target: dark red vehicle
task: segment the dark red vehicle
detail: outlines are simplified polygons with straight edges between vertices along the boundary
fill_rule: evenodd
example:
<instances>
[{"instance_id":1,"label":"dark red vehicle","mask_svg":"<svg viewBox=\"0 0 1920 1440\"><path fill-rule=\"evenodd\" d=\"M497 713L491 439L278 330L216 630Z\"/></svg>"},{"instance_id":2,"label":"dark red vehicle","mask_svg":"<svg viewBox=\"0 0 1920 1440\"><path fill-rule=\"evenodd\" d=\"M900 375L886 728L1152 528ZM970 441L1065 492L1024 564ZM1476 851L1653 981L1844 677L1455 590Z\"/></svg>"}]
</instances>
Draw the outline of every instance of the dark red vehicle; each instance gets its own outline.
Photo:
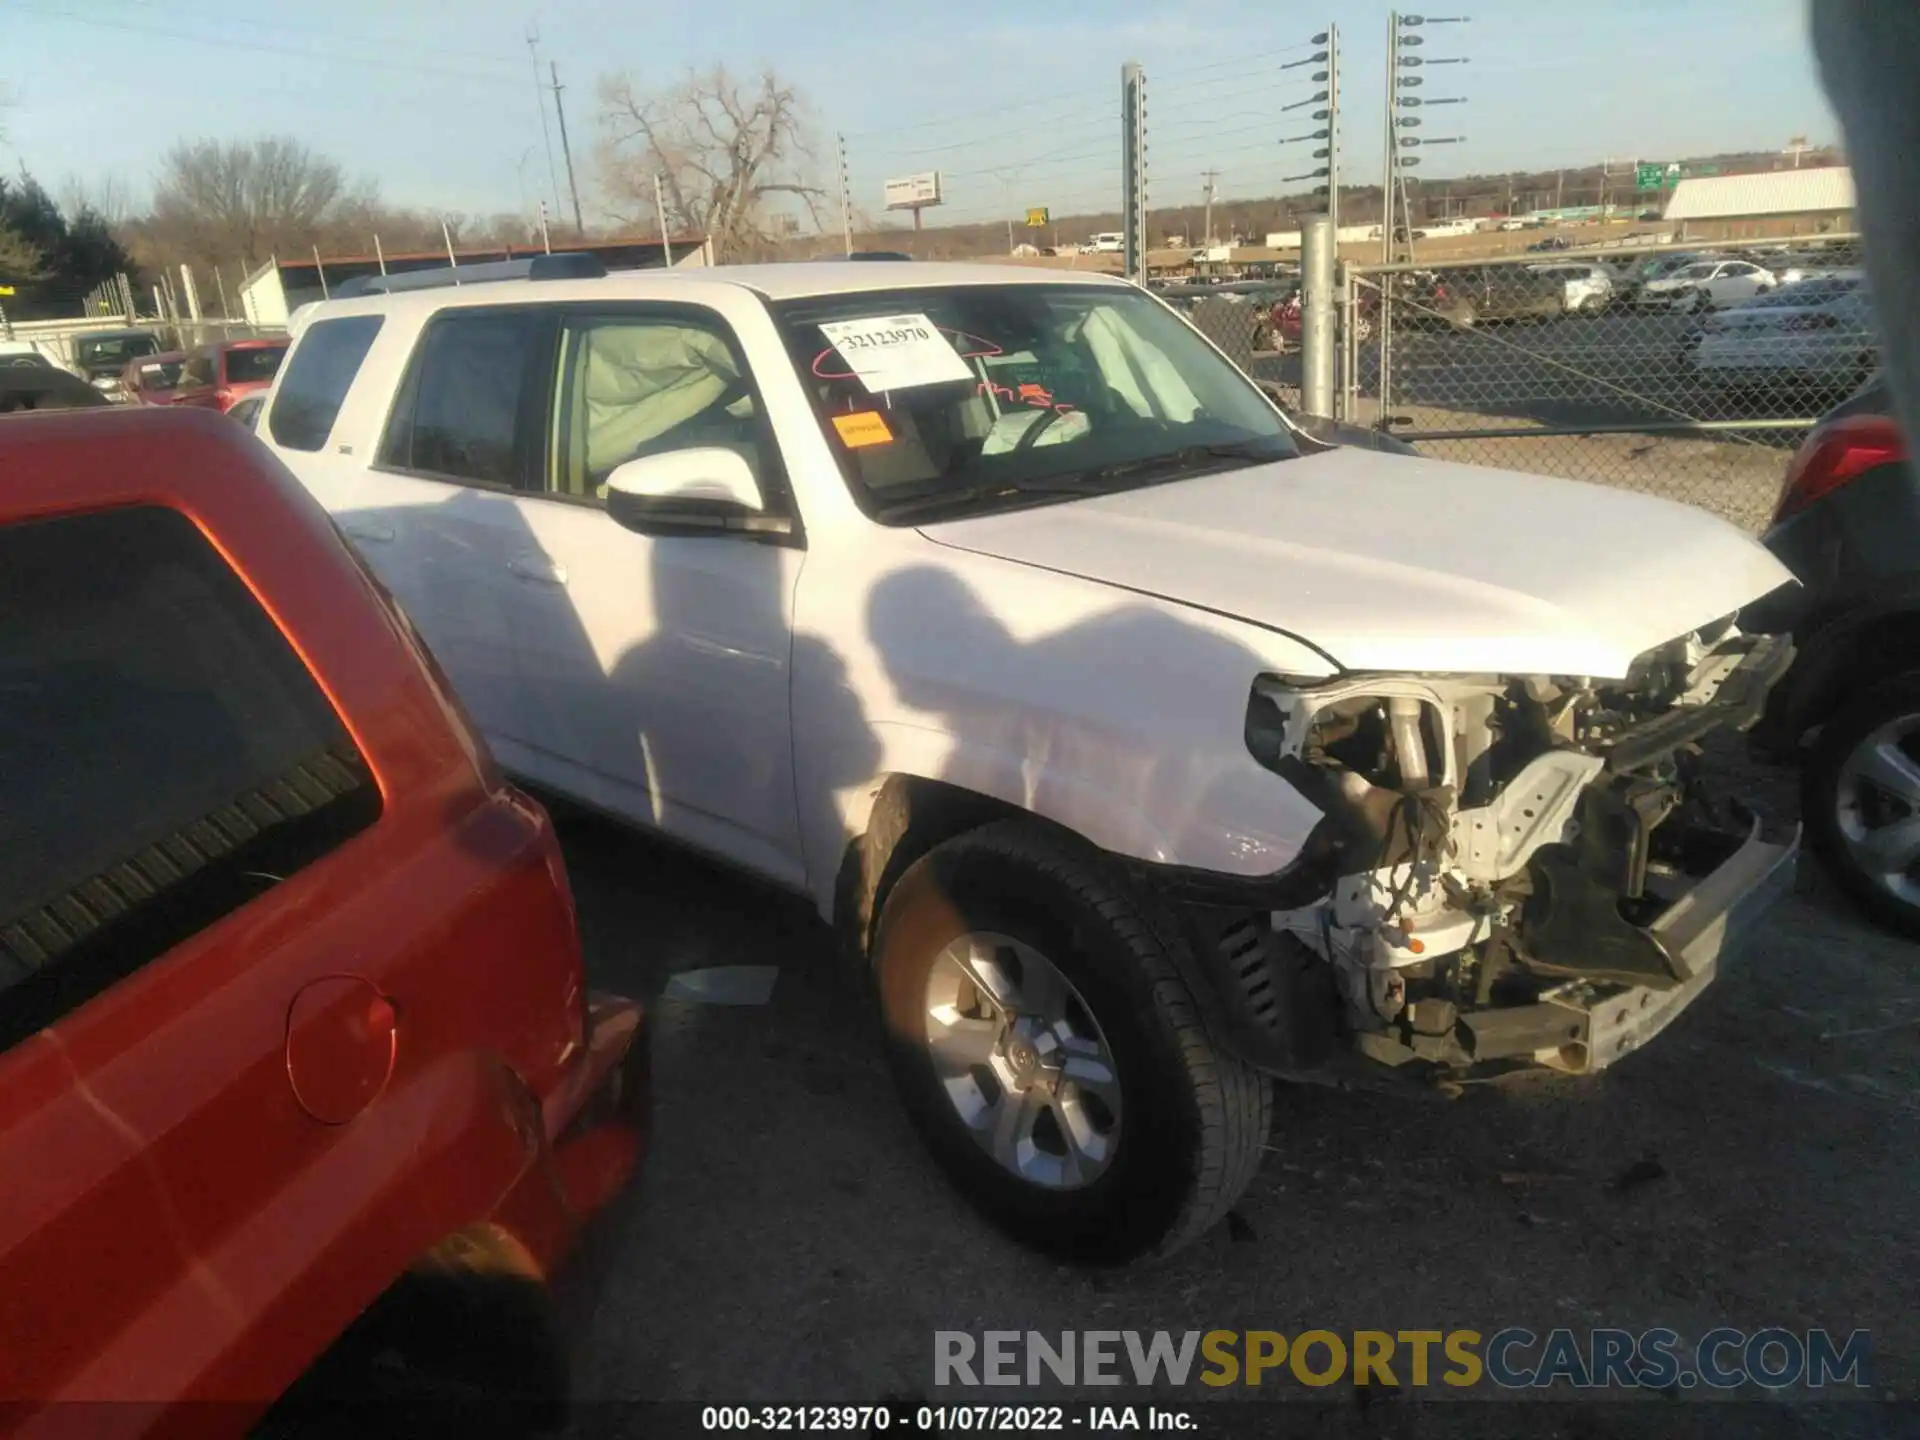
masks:
<instances>
[{"instance_id":1,"label":"dark red vehicle","mask_svg":"<svg viewBox=\"0 0 1920 1440\"><path fill-rule=\"evenodd\" d=\"M175 405L214 409L224 413L243 396L268 389L291 343L286 338L222 341L192 350L170 401Z\"/></svg>"},{"instance_id":2,"label":"dark red vehicle","mask_svg":"<svg viewBox=\"0 0 1920 1440\"><path fill-rule=\"evenodd\" d=\"M304 489L247 431L201 410L133 406L0 422L0 876L0 1434L239 1433L323 1356L330 1365L371 1327L403 1362L413 1340L436 1345L448 1387L490 1419L564 1409L564 1365L543 1283L582 1227L633 1174L644 1146L647 1073L640 1008L586 990L569 886L547 814L502 780L414 632Z\"/></svg>"},{"instance_id":3,"label":"dark red vehicle","mask_svg":"<svg viewBox=\"0 0 1920 1440\"><path fill-rule=\"evenodd\" d=\"M184 351L168 351L141 357L129 362L121 374L121 390L125 399L137 404L162 405L172 403L188 357Z\"/></svg>"},{"instance_id":4,"label":"dark red vehicle","mask_svg":"<svg viewBox=\"0 0 1920 1440\"><path fill-rule=\"evenodd\" d=\"M1303 294L1296 289L1292 294L1272 307L1269 320L1272 331L1280 342L1276 348L1287 350L1297 349L1302 342L1303 324ZM1371 285L1356 288L1354 338L1363 343L1372 338L1380 308L1379 290Z\"/></svg>"}]
</instances>

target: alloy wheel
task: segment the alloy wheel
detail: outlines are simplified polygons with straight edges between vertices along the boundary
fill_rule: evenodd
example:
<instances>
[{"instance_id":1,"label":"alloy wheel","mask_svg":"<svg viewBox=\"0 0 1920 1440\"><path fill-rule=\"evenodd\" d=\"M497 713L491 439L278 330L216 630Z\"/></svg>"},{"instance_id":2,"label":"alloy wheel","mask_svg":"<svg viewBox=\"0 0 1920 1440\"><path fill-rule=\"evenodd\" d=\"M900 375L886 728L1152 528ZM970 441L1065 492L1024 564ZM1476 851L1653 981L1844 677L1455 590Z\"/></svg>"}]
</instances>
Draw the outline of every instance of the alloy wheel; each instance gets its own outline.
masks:
<instances>
[{"instance_id":1,"label":"alloy wheel","mask_svg":"<svg viewBox=\"0 0 1920 1440\"><path fill-rule=\"evenodd\" d=\"M1122 1106L1118 1072L1105 1037L1081 995L1054 964L1032 946L1005 934L969 931L942 948L928 972L924 1005L928 1054L947 1099L975 1142L1002 1168L1035 1186L1060 1190L1084 1189L1107 1172L1118 1150Z\"/></svg>"},{"instance_id":2,"label":"alloy wheel","mask_svg":"<svg viewBox=\"0 0 1920 1440\"><path fill-rule=\"evenodd\" d=\"M1851 860L1874 885L1904 905L1920 907L1920 757L1920 713L1893 718L1864 737L1847 756L1839 770L1834 802L1837 830Z\"/></svg>"}]
</instances>

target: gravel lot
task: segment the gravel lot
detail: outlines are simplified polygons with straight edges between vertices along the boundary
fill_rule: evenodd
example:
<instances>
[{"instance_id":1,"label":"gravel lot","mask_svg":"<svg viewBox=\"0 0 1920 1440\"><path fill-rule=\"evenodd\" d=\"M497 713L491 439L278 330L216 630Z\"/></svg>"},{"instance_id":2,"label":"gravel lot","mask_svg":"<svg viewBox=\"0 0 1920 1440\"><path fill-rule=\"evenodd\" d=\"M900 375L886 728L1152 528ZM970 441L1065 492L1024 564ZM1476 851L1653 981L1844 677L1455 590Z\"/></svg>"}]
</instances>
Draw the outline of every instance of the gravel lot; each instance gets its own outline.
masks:
<instances>
[{"instance_id":1,"label":"gravel lot","mask_svg":"<svg viewBox=\"0 0 1920 1440\"><path fill-rule=\"evenodd\" d=\"M1920 1321L1914 1316L1920 1227L1920 977L1913 947L1865 928L1811 876L1730 973L1646 1052L1592 1081L1537 1077L1473 1087L1454 1101L1283 1091L1267 1164L1232 1222L1165 1264L1119 1273L1075 1272L1025 1254L974 1218L924 1160L893 1101L862 994L806 906L597 820L567 816L562 822L595 983L654 998L657 1133L644 1182L604 1223L571 1275L565 1300L577 1332L577 1385L585 1398L852 1402L929 1394L935 1329L1447 1328L1669 1326L1692 1338L1717 1325L1872 1332L1874 1397L1920 1398ZM1910 1407L1744 1408L1732 1433L1914 1433ZM730 1009L656 998L671 972L737 963L779 967L770 1004ZM1704 1411L1609 1405L1563 1433L1612 1434L1634 1414L1666 1433ZM1509 1410L1492 1430L1469 1421L1472 1434L1517 1433ZM1460 1417L1478 1406L1425 1406Z\"/></svg>"}]
</instances>

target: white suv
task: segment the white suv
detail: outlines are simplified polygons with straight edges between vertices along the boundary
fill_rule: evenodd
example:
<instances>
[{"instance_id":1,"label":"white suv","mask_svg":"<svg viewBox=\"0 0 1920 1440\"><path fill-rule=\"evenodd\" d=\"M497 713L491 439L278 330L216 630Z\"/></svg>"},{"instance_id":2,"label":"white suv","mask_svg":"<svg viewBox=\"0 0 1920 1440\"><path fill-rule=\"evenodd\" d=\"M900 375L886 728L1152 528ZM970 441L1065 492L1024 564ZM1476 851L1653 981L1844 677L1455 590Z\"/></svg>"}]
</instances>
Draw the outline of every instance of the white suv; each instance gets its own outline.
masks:
<instances>
[{"instance_id":1,"label":"white suv","mask_svg":"<svg viewBox=\"0 0 1920 1440\"><path fill-rule=\"evenodd\" d=\"M1709 515L1639 494L1312 442L1191 326L1137 286L1094 276L988 267L828 263L566 278L574 262L557 256L510 281L463 269L305 311L259 431L331 512L414 619L509 771L807 894L874 970L901 1094L930 1148L979 1206L1018 1235L1060 1253L1109 1260L1177 1246L1223 1215L1259 1166L1277 1077L1336 1070L1422 1080L1525 1063L1595 1071L1652 1036L1710 983L1729 945L1785 881L1798 836L1709 822L1687 770L1693 743L1713 728L1751 723L1789 648L1739 633L1732 612L1789 579L1765 549Z\"/></svg>"}]
</instances>

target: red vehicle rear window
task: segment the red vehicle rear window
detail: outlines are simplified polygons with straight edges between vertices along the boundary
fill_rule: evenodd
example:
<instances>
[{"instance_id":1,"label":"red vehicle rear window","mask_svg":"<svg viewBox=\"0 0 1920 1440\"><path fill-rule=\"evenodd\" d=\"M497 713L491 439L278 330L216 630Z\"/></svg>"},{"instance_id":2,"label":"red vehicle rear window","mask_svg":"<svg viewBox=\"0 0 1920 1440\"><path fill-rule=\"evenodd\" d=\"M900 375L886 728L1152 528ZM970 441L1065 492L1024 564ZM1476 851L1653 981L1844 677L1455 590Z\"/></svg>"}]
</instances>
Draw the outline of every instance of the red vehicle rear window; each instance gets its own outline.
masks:
<instances>
[{"instance_id":1,"label":"red vehicle rear window","mask_svg":"<svg viewBox=\"0 0 1920 1440\"><path fill-rule=\"evenodd\" d=\"M378 788L339 717L291 646L245 585L188 519L164 507L142 506L0 525L0 773L0 1046L17 1042L372 825L381 809Z\"/></svg>"},{"instance_id":2,"label":"red vehicle rear window","mask_svg":"<svg viewBox=\"0 0 1920 1440\"><path fill-rule=\"evenodd\" d=\"M228 351L226 357L226 375L228 383L239 384L270 381L276 373L286 353L286 346L238 349Z\"/></svg>"}]
</instances>

